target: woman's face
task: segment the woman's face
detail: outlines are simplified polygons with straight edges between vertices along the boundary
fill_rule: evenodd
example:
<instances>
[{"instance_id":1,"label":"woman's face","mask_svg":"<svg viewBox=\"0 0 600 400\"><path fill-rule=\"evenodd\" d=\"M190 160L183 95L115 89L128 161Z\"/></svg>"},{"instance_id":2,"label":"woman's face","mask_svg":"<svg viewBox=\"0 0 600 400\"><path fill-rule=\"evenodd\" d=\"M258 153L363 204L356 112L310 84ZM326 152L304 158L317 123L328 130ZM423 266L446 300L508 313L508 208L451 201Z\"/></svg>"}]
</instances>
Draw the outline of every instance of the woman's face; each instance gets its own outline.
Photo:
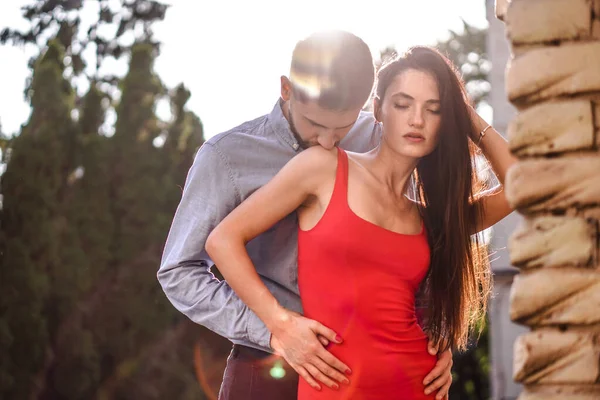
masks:
<instances>
[{"instance_id":1,"label":"woman's face","mask_svg":"<svg viewBox=\"0 0 600 400\"><path fill-rule=\"evenodd\" d=\"M437 144L441 121L441 106L438 86L436 80L430 73L412 69L408 69L396 76L386 90L385 97L377 102L375 106L377 120L383 123L384 139L387 145L402 155L414 158L420 158L429 154L434 150Z\"/></svg>"}]
</instances>

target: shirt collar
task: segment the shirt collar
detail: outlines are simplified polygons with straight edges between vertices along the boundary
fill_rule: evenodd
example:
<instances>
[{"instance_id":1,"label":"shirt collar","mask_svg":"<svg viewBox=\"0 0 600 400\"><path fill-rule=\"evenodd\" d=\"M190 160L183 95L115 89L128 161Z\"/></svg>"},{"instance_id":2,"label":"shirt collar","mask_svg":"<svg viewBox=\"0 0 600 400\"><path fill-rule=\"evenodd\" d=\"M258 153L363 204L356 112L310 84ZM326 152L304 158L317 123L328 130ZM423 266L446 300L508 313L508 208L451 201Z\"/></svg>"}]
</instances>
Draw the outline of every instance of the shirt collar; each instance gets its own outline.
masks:
<instances>
[{"instance_id":1,"label":"shirt collar","mask_svg":"<svg viewBox=\"0 0 600 400\"><path fill-rule=\"evenodd\" d=\"M285 117L282 110L283 101L280 97L276 103L268 117L268 123L270 127L274 132L278 136L288 145L295 151L300 151L300 146L290 128L290 125L288 121Z\"/></svg>"}]
</instances>

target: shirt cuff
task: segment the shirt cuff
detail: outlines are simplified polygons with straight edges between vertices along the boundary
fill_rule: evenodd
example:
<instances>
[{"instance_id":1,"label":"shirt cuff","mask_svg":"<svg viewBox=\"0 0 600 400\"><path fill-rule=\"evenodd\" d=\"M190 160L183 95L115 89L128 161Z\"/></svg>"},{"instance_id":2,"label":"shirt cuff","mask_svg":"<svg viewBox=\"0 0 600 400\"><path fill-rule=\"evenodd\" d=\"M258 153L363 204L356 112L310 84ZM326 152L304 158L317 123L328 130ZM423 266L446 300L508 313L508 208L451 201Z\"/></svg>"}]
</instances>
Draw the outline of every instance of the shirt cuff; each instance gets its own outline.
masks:
<instances>
[{"instance_id":1,"label":"shirt cuff","mask_svg":"<svg viewBox=\"0 0 600 400\"><path fill-rule=\"evenodd\" d=\"M248 336L250 341L266 349L272 350L270 344L271 337L271 333L263 322L255 313L251 312L249 316L247 330L248 328Z\"/></svg>"}]
</instances>

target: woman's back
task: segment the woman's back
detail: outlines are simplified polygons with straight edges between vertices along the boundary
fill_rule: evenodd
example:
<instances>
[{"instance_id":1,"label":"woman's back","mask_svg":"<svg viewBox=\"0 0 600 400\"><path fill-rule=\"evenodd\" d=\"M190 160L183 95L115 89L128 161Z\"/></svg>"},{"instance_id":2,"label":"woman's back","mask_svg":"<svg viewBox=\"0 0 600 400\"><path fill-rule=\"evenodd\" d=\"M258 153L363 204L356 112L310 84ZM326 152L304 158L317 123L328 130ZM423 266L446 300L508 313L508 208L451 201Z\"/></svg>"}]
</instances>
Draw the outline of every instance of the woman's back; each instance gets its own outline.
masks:
<instances>
[{"instance_id":1,"label":"woman's back","mask_svg":"<svg viewBox=\"0 0 600 400\"><path fill-rule=\"evenodd\" d=\"M437 358L427 353L427 338L418 324L415 312L415 294L427 272L429 264L429 248L424 227L416 235L402 234L387 230L358 216L348 205L348 156L343 150L338 150L338 164L333 192L325 213L311 230L299 230L298 248L299 286L305 316L319 321L339 333L344 340L342 344L329 347L332 354L353 368L350 386L342 386L338 392L324 386L320 393L301 380L299 390L299 399L379 399L383 398L422 399L433 398L424 395L422 381L435 364Z\"/></svg>"}]
</instances>

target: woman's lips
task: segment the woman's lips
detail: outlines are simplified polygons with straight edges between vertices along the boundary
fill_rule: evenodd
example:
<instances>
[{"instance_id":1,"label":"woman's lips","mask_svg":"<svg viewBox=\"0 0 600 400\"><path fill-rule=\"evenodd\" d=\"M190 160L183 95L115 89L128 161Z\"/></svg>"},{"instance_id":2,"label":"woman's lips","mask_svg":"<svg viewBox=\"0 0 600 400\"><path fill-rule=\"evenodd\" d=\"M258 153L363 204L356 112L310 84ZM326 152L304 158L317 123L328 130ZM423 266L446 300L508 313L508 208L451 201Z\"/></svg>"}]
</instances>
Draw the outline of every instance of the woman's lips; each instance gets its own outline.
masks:
<instances>
[{"instance_id":1,"label":"woman's lips","mask_svg":"<svg viewBox=\"0 0 600 400\"><path fill-rule=\"evenodd\" d=\"M424 141L426 139L420 134L410 132L412 133L405 134L403 137L412 142L414 142L416 143Z\"/></svg>"}]
</instances>

